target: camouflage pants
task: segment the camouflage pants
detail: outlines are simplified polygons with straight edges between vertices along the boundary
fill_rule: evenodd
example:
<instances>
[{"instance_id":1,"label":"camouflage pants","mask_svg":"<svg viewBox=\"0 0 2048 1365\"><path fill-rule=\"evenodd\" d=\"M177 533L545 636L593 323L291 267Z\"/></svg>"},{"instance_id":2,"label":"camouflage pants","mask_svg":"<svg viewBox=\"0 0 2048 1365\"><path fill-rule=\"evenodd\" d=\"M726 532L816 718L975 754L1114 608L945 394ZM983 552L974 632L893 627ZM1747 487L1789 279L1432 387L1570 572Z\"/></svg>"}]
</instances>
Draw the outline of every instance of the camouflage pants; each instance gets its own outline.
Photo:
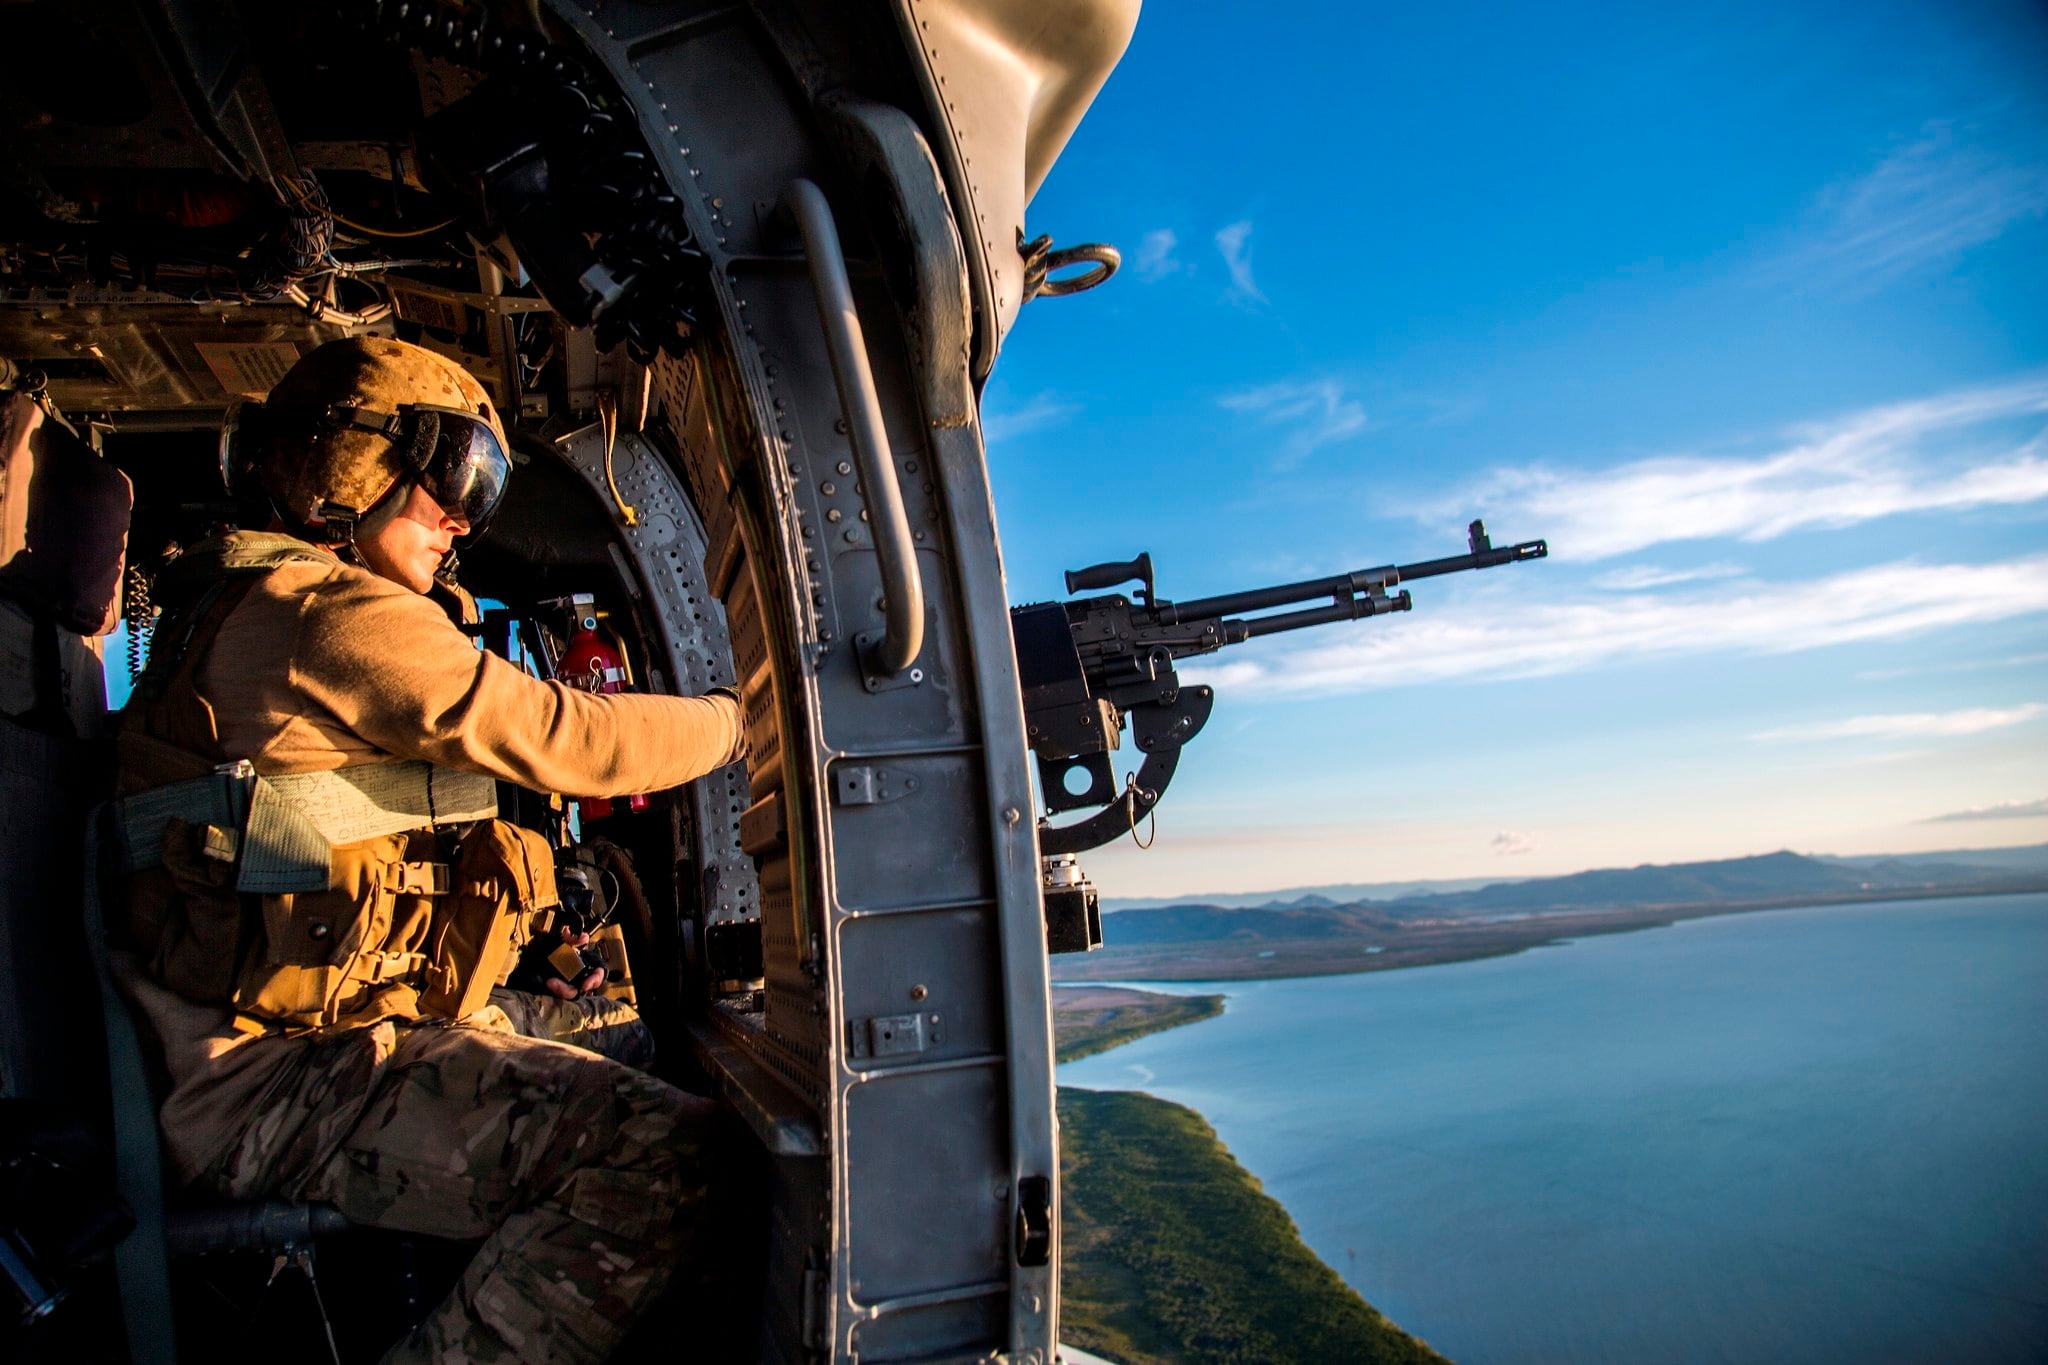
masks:
<instances>
[{"instance_id":1,"label":"camouflage pants","mask_svg":"<svg viewBox=\"0 0 2048 1365\"><path fill-rule=\"evenodd\" d=\"M570 1000L498 987L491 992L489 1002L503 1012L514 1031L528 1037L547 1039L581 1048L641 1070L650 1069L655 1053L655 1038L633 1007L593 992Z\"/></svg>"},{"instance_id":2,"label":"camouflage pants","mask_svg":"<svg viewBox=\"0 0 2048 1365\"><path fill-rule=\"evenodd\" d=\"M702 1144L712 1120L712 1103L587 1051L489 1028L452 1024L402 1028L359 1120L331 1159L291 1186L297 1197L330 1203L356 1222L453 1238L489 1235L457 1287L386 1359L395 1362L597 1362L607 1357L689 1252L705 1202Z\"/></svg>"}]
</instances>

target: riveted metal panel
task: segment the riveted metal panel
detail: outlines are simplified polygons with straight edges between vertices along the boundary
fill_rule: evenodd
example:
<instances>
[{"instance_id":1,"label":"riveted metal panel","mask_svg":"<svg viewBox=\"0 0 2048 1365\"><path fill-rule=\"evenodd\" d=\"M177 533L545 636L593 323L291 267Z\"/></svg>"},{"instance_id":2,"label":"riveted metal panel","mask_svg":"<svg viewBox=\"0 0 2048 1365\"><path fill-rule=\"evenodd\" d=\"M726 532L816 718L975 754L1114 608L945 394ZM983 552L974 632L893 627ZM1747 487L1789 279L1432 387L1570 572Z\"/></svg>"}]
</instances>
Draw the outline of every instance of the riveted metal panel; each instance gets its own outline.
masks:
<instances>
[{"instance_id":1,"label":"riveted metal panel","mask_svg":"<svg viewBox=\"0 0 2048 1365\"><path fill-rule=\"evenodd\" d=\"M853 1300L865 1310L907 1297L998 1282L1006 1278L1010 1200L1007 1153L999 1129L1003 1107L997 1067L968 1065L935 1072L909 1067L892 1074L873 1074L849 1093L846 1112L848 1156L862 1174L850 1189L847 1219L855 1231L850 1284ZM919 1228L916 1236L862 1236L863 1229ZM935 1121L940 1111L961 1121Z\"/></svg>"},{"instance_id":2,"label":"riveted metal panel","mask_svg":"<svg viewBox=\"0 0 2048 1365\"><path fill-rule=\"evenodd\" d=\"M1001 1296L984 1293L961 1299L908 1306L861 1321L854 1330L853 1347L861 1361L917 1361L924 1365L937 1361L979 1362L985 1358L975 1348L976 1344L1001 1334L1005 1304Z\"/></svg>"},{"instance_id":3,"label":"riveted metal panel","mask_svg":"<svg viewBox=\"0 0 2048 1365\"><path fill-rule=\"evenodd\" d=\"M907 905L954 904L992 899L994 890L976 806L981 777L978 767L955 755L916 755L875 759L874 764L910 786L897 799L858 806L835 801L832 814L832 846L842 907L851 910ZM844 761L849 766L863 766L864 762Z\"/></svg>"},{"instance_id":4,"label":"riveted metal panel","mask_svg":"<svg viewBox=\"0 0 2048 1365\"><path fill-rule=\"evenodd\" d=\"M914 1055L922 1062L998 1057L1006 1045L997 981L993 906L901 911L858 919L843 927L840 942L848 985L846 1000L852 1069L865 1072L885 1067L891 1059L859 1046L864 1021L914 1014L927 1022L926 1036ZM982 966L979 978L960 969L962 962Z\"/></svg>"}]
</instances>

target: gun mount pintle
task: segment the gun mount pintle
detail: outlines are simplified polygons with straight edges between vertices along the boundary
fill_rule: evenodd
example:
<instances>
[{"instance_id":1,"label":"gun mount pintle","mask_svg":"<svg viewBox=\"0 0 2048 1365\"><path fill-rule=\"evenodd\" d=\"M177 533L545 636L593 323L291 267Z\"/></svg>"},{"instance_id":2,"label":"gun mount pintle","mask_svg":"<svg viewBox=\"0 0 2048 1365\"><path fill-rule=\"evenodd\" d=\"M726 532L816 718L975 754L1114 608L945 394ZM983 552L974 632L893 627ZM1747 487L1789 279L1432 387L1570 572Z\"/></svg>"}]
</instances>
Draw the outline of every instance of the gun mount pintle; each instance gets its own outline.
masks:
<instances>
[{"instance_id":1,"label":"gun mount pintle","mask_svg":"<svg viewBox=\"0 0 2048 1365\"><path fill-rule=\"evenodd\" d=\"M1155 808L1176 769L1181 748L1205 726L1214 704L1213 688L1181 684L1174 662L1264 636L1413 609L1406 582L1547 557L1543 539L1495 547L1480 520L1468 525L1468 553L1402 565L1387 565L1314 580L1229 593L1177 603L1158 599L1150 554L1066 572L1069 593L1139 583L1135 601L1121 593L1011 608L1029 743L1036 757L1046 814L1039 827L1042 856L1061 859L1062 885L1079 877L1069 856L1129 833ZM1128 724L1143 760L1119 788L1111 759ZM1091 807L1096 813L1072 824L1053 826L1049 817ZM1098 928L1086 947L1100 946ZM1072 945L1070 932L1055 937Z\"/></svg>"}]
</instances>

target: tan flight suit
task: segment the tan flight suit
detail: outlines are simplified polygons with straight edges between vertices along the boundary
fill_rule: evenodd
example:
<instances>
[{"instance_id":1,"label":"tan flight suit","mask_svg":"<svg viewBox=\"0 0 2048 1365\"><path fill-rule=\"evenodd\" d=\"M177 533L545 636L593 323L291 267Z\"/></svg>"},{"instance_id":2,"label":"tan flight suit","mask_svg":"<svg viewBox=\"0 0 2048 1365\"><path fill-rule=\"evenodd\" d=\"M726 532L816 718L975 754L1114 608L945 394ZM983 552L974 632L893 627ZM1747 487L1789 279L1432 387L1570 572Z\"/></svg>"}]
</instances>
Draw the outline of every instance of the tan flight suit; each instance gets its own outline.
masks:
<instances>
[{"instance_id":1,"label":"tan flight suit","mask_svg":"<svg viewBox=\"0 0 2048 1365\"><path fill-rule=\"evenodd\" d=\"M455 1291L387 1359L461 1361L599 1361L609 1353L687 1255L705 1196L701 1146L712 1104L589 1051L520 1035L495 1005L457 1021L419 1018L419 993L402 980L374 986L329 1028L295 1029L232 1016L223 989L193 984L208 952L143 924L133 946L148 968L130 987L161 1041L172 1087L161 1113L166 1149L179 1177L234 1199L277 1197L328 1202L356 1221L447 1237L489 1236ZM471 643L431 599L329 557L271 569L225 617L184 694L165 696L198 760L250 759L260 775L419 759L577 798L673 788L739 757L744 739L731 699L591 694L540 681ZM165 781L148 741L135 740L124 723L121 779L124 792ZM217 735L207 754L192 733Z\"/></svg>"}]
</instances>

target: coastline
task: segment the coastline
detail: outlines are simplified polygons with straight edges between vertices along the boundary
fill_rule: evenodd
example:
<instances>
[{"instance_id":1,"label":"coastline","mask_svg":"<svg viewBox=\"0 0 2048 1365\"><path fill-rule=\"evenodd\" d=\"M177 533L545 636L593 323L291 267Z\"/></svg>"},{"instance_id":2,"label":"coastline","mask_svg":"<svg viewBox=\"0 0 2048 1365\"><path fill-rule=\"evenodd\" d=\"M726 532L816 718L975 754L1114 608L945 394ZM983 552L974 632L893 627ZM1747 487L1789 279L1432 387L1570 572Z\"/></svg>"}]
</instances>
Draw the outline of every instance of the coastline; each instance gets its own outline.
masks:
<instances>
[{"instance_id":1,"label":"coastline","mask_svg":"<svg viewBox=\"0 0 2048 1365\"><path fill-rule=\"evenodd\" d=\"M1053 1002L1057 1063L1075 1061L1105 1052L1151 1033L1190 1024L1223 1014L1225 997L1219 994L1184 996L1155 993L1127 988L1078 984L1061 987Z\"/></svg>"},{"instance_id":2,"label":"coastline","mask_svg":"<svg viewBox=\"0 0 2048 1365\"><path fill-rule=\"evenodd\" d=\"M1079 960L1056 960L1053 977L1055 986L1107 981L1240 981L1364 973L1502 957L1596 935L1637 932L1702 918L1780 910L2040 893L2048 890L2047 884L1936 892L1921 891L1639 907L1623 910L1544 913L1511 919L1422 921L1346 938L1202 940L1118 947L1111 943ZM1110 915L1106 935L1113 934L1115 915Z\"/></svg>"},{"instance_id":3,"label":"coastline","mask_svg":"<svg viewBox=\"0 0 2048 1365\"><path fill-rule=\"evenodd\" d=\"M2026 1043L2041 1036L2040 968L2048 949L2048 894L1877 903L1850 915L1825 906L1704 923L1670 934L1590 941L1579 951L1370 983L1303 980L1271 987L1129 982L1137 990L1226 991L1229 1022L1064 1071L1069 1084L1146 1089L1196 1107L1296 1218L1313 1249L1397 1320L1455 1358L1655 1359L1691 1353L1766 1360L1801 1342L1820 1360L1871 1359L1896 1330L1914 1358L2034 1358L2046 1337L2020 1271L2037 1242L2043 1171L2028 1140L2048 1099ZM1265 1065L1306 1032L1326 1040L1289 1070ZM1899 1238L1865 1236L1874 1222L1900 1228ZM1754 1314L1724 1314L1729 1302L1755 1303Z\"/></svg>"},{"instance_id":4,"label":"coastline","mask_svg":"<svg viewBox=\"0 0 2048 1365\"><path fill-rule=\"evenodd\" d=\"M1305 1244L1292 1218L1230 1154L1201 1114L1142 1092L1058 1088L1062 1136L1062 1340L1125 1365L1247 1360L1315 1362L1338 1359L1406 1365L1440 1365L1444 1358L1373 1308ZM1222 1014L1221 995L1169 996L1126 988L1084 986L1061 991L1054 1010L1058 1055L1063 1061L1096 1054L1140 1037Z\"/></svg>"}]
</instances>

